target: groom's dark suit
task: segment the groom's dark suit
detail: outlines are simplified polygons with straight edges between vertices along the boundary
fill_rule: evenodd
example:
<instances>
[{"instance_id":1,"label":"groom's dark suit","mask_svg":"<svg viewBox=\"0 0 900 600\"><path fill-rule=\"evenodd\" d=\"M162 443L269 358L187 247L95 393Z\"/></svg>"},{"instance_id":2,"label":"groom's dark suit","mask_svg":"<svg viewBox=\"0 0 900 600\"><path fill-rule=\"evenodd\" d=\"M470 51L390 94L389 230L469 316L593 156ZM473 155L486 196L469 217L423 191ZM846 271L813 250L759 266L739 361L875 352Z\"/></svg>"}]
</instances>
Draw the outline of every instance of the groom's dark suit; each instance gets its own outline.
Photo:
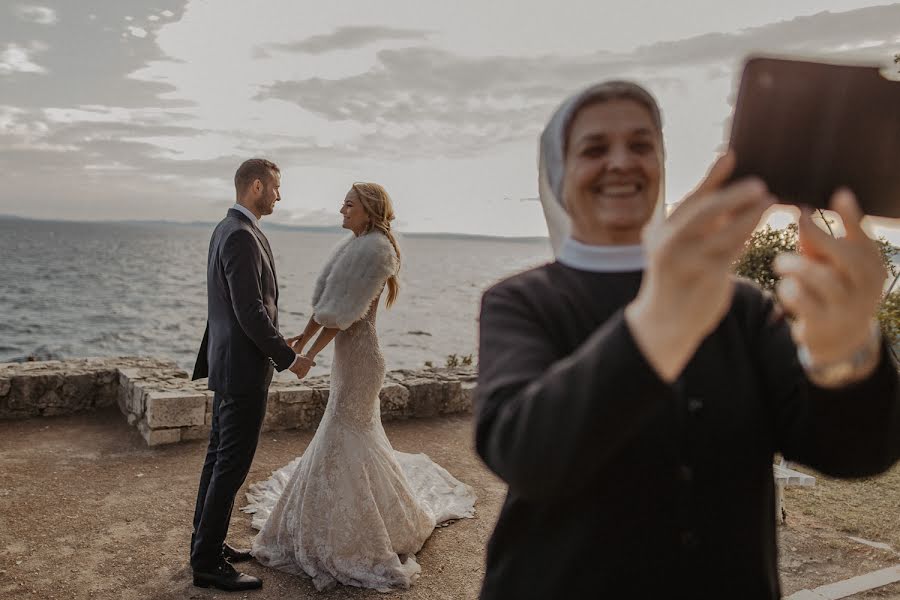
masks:
<instances>
[{"instance_id":1,"label":"groom's dark suit","mask_svg":"<svg viewBox=\"0 0 900 600\"><path fill-rule=\"evenodd\" d=\"M289 368L296 356L279 333L277 311L278 288L272 252L267 240L256 224L239 210L231 209L213 232L209 248L207 276L208 302L208 323L197 359L193 379L208 377L208 387L215 392L209 445L201 476L193 525L191 565L195 571L208 571L219 562L236 493L245 480L255 452L265 412L268 388L273 375L273 367L280 371Z\"/></svg>"}]
</instances>

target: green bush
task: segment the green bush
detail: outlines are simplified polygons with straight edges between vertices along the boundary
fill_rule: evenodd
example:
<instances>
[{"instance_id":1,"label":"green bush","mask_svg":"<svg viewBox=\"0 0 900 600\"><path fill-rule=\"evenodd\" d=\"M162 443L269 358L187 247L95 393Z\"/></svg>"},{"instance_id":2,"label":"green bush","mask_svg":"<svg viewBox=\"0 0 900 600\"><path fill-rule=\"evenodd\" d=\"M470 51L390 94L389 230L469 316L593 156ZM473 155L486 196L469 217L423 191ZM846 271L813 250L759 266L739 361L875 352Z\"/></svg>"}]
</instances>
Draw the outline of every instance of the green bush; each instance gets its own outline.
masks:
<instances>
[{"instance_id":1,"label":"green bush","mask_svg":"<svg viewBox=\"0 0 900 600\"><path fill-rule=\"evenodd\" d=\"M886 295L882 302L878 312L878 318L881 326L882 332L886 339L890 341L892 345L895 349L900 341L900 291L892 291L890 294Z\"/></svg>"},{"instance_id":2,"label":"green bush","mask_svg":"<svg viewBox=\"0 0 900 600\"><path fill-rule=\"evenodd\" d=\"M744 253L735 265L735 272L739 275L755 281L762 288L770 291L774 290L779 278L772 268L772 262L777 255L786 252L797 252L797 233L798 229L795 222L782 229L775 229L768 225L763 229L755 231L747 243Z\"/></svg>"}]
</instances>

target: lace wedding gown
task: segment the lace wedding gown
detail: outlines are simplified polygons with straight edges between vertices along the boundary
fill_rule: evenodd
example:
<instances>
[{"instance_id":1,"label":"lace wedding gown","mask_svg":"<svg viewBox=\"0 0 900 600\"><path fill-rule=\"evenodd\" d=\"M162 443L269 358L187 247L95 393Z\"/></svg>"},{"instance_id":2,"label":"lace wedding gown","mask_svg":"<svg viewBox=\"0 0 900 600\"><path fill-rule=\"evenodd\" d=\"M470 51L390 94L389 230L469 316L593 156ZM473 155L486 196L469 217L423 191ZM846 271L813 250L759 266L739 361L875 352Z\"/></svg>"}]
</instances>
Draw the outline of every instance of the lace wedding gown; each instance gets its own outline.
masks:
<instances>
[{"instance_id":1,"label":"lace wedding gown","mask_svg":"<svg viewBox=\"0 0 900 600\"><path fill-rule=\"evenodd\" d=\"M252 526L261 530L253 542L252 553L262 564L298 575L305 572L319 591L337 583L388 591L393 588L408 588L421 572L415 556L438 523L474 515L475 493L423 454L394 452L381 425L379 395L386 367L379 349L375 326L376 298L365 317L336 335L330 393L325 413L306 451L267 480L250 486L245 512L253 513Z\"/></svg>"}]
</instances>

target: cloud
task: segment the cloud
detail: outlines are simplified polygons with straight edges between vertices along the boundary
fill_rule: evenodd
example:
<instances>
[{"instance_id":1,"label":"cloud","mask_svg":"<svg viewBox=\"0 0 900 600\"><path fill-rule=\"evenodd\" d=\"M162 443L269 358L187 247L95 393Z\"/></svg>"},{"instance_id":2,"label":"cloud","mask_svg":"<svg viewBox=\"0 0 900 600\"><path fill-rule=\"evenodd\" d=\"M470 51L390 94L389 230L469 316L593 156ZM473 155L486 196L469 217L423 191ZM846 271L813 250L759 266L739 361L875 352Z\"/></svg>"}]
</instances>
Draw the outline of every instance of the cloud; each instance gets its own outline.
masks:
<instances>
[{"instance_id":1,"label":"cloud","mask_svg":"<svg viewBox=\"0 0 900 600\"><path fill-rule=\"evenodd\" d=\"M631 78L645 83L682 122L673 123L672 143L688 139L703 161L702 128L718 131L728 108L725 98L741 57L750 51L787 52L839 58L862 57L890 60L900 44L895 25L900 21L900 4L809 16L728 33L718 33L645 45L628 51L499 55L485 56L483 48L451 50L443 31L434 34L422 20L405 21L406 28L379 25L334 27L335 22L316 23L313 30L329 32L294 41L283 35L248 39L230 55L225 46L197 49L197 5L186 11L187 0L156 0L152 12L143 0L83 0L77 14L62 10L67 4L54 0L64 26L48 27L34 18L0 19L0 76L4 89L0 117L0 171L12 177L18 202L51 207L86 196L105 216L152 217L171 207L173 218L201 218L211 199L231 195L230 176L246 156L264 154L297 173L294 180L345 177L357 172L394 173L395 182L428 178L437 164L458 164L453 180L469 187L458 193L467 197L509 198L519 211L533 208L533 143L550 113L566 95L588 83L607 78ZM293 218L306 223L332 224L337 217L329 210L297 213ZM495 189L471 172L489 169L494 180L504 182ZM273 53L266 61L250 61L253 48ZM684 151L672 153L674 161L689 162ZM151 64L162 66L148 75L140 74ZM498 42L493 52L514 52ZM172 34L183 27L194 36Z\"/></svg>"},{"instance_id":2,"label":"cloud","mask_svg":"<svg viewBox=\"0 0 900 600\"><path fill-rule=\"evenodd\" d=\"M270 44L261 47L263 51L267 50L296 53L319 54L340 50L354 49L381 42L403 40L425 40L430 32L422 30L393 28L385 26L348 26L339 28L329 34L315 35L298 42Z\"/></svg>"},{"instance_id":3,"label":"cloud","mask_svg":"<svg viewBox=\"0 0 900 600\"><path fill-rule=\"evenodd\" d=\"M157 82L128 79L128 75L153 60L167 60L155 41L156 32L169 21L147 22L140 25L148 34L142 39L128 34L123 38L121 33L126 31L125 15L148 14L144 0L119 0L111 3L104 0L78 0L77 7L61 0L45 0L44 4L58 17L57 26L49 26L21 18L3 18L6 10L0 10L0 77L4 82L1 103L29 107L74 106L85 104L105 104L121 106L172 106L176 102L160 97L173 87ZM156 0L154 14L164 9L172 11L173 16L182 14L187 0ZM53 76L35 77L35 73L44 72Z\"/></svg>"},{"instance_id":4,"label":"cloud","mask_svg":"<svg viewBox=\"0 0 900 600\"><path fill-rule=\"evenodd\" d=\"M0 53L0 75L7 75L13 73L37 73L41 74L46 73L46 69L32 61L31 54L36 51L44 49L40 43L32 43L31 48L24 48L14 43L9 43L4 51Z\"/></svg>"},{"instance_id":5,"label":"cloud","mask_svg":"<svg viewBox=\"0 0 900 600\"><path fill-rule=\"evenodd\" d=\"M338 79L319 77L280 80L261 87L256 99L287 101L333 122L353 122L374 128L361 136L358 143L388 157L414 156L426 148L430 154L460 156L516 140L533 139L548 116L565 95L591 82L609 78L638 79L657 93L675 90L684 92L682 74L689 69L700 69L708 80L733 77L741 57L755 52L804 54L824 58L886 60L893 56L896 23L900 22L900 3L839 13L826 12L728 33L714 33L643 46L628 52L602 52L578 56L505 56L471 57L428 46L384 49L377 52L375 64L365 72ZM345 29L328 36L317 36L291 46L294 50L338 48L352 38Z\"/></svg>"},{"instance_id":6,"label":"cloud","mask_svg":"<svg viewBox=\"0 0 900 600\"><path fill-rule=\"evenodd\" d=\"M56 13L53 9L41 6L29 5L18 5L13 10L18 18L26 22L30 22L42 25L52 25L58 22L58 18Z\"/></svg>"},{"instance_id":7,"label":"cloud","mask_svg":"<svg viewBox=\"0 0 900 600\"><path fill-rule=\"evenodd\" d=\"M732 33L712 33L682 40L661 42L641 47L634 51L630 58L645 65L658 67L712 64L733 61L752 53L788 53L850 58L855 55L870 59L876 56L885 61L889 56L886 49L897 46L893 39L897 32L897 24L900 20L900 3L837 13L826 12L746 29Z\"/></svg>"}]
</instances>

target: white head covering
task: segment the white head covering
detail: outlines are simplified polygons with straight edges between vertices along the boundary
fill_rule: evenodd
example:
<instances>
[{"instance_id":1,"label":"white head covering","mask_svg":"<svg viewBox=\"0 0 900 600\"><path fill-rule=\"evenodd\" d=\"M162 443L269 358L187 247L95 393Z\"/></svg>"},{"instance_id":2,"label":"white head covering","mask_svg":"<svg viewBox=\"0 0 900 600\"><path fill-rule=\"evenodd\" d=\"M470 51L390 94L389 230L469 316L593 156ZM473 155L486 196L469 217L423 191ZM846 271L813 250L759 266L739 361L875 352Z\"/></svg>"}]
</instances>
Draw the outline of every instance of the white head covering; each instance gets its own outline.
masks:
<instances>
[{"instance_id":1,"label":"white head covering","mask_svg":"<svg viewBox=\"0 0 900 600\"><path fill-rule=\"evenodd\" d=\"M540 138L539 169L539 193L554 253L558 257L564 240L569 238L571 227L570 218L563 203L563 194L565 166L564 162L570 125L578 111L585 106L596 102L623 99L633 100L646 107L658 127L662 131L662 120L658 106L652 95L639 85L625 81L606 81L592 86L570 97L560 105L546 126ZM654 219L665 219L665 158L663 145L660 144L659 158L660 166L660 189Z\"/></svg>"}]
</instances>

